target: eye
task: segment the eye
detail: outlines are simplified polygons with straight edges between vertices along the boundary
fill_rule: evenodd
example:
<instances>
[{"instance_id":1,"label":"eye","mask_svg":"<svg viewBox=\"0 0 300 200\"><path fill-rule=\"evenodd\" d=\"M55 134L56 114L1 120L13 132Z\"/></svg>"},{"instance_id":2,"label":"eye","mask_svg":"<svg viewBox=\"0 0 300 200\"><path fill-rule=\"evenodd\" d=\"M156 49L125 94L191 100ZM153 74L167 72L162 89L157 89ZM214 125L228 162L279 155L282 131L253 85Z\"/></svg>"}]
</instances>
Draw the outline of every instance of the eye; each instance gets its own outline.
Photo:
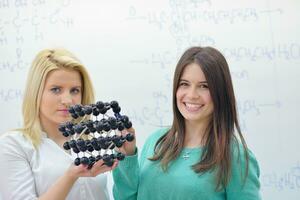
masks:
<instances>
[{"instance_id":1,"label":"eye","mask_svg":"<svg viewBox=\"0 0 300 200\"><path fill-rule=\"evenodd\" d=\"M202 84L198 87L208 89L208 85L206 84Z\"/></svg>"},{"instance_id":2,"label":"eye","mask_svg":"<svg viewBox=\"0 0 300 200\"><path fill-rule=\"evenodd\" d=\"M188 83L186 82L181 82L180 81L179 86L188 86Z\"/></svg>"},{"instance_id":3,"label":"eye","mask_svg":"<svg viewBox=\"0 0 300 200\"><path fill-rule=\"evenodd\" d=\"M81 90L78 88L72 88L70 92L72 94L77 94L81 93Z\"/></svg>"},{"instance_id":4,"label":"eye","mask_svg":"<svg viewBox=\"0 0 300 200\"><path fill-rule=\"evenodd\" d=\"M58 87L54 87L50 89L52 92L56 94L60 92L62 90Z\"/></svg>"}]
</instances>

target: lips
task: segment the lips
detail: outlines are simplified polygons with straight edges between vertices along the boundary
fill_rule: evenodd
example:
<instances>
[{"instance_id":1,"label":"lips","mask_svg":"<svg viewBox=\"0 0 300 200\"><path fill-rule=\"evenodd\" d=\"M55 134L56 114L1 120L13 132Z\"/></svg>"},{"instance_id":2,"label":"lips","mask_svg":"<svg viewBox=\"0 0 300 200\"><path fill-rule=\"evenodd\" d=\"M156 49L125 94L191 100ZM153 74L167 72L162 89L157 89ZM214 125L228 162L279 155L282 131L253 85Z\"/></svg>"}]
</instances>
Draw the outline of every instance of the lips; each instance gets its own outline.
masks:
<instances>
[{"instance_id":1,"label":"lips","mask_svg":"<svg viewBox=\"0 0 300 200\"><path fill-rule=\"evenodd\" d=\"M184 104L187 111L192 112L196 112L200 110L204 105L203 104L199 104L191 103L184 102L183 104Z\"/></svg>"},{"instance_id":2,"label":"lips","mask_svg":"<svg viewBox=\"0 0 300 200\"><path fill-rule=\"evenodd\" d=\"M62 113L64 115L68 115L69 113L68 109L59 109L58 112Z\"/></svg>"}]
</instances>

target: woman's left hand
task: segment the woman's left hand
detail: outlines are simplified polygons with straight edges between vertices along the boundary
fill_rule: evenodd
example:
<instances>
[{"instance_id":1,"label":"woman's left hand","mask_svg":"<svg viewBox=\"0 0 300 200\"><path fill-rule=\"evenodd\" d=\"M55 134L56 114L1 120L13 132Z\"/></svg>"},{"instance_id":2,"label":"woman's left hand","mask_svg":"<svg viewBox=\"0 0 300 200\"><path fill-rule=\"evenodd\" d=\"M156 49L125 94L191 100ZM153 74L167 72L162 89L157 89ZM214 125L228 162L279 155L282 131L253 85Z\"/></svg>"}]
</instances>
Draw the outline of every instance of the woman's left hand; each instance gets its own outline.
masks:
<instances>
[{"instance_id":1,"label":"woman's left hand","mask_svg":"<svg viewBox=\"0 0 300 200\"><path fill-rule=\"evenodd\" d=\"M79 166L71 165L67 172L69 176L76 179L76 178L83 177L94 177L102 173L104 173L110 171L111 171L116 168L118 164L118 160L115 160L112 166L109 166L105 165L103 160L98 160L100 161L95 162L93 166L90 168L86 165L80 164Z\"/></svg>"}]
</instances>

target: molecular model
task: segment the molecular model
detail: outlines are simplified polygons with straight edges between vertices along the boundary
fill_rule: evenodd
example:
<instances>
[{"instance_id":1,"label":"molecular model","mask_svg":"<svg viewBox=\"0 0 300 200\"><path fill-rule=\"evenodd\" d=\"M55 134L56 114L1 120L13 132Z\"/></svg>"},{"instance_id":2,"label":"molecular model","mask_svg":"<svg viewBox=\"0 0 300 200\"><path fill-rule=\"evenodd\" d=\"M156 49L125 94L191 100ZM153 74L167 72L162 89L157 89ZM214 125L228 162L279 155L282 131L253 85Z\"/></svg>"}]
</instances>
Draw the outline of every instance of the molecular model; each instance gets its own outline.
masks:
<instances>
[{"instance_id":1,"label":"molecular model","mask_svg":"<svg viewBox=\"0 0 300 200\"><path fill-rule=\"evenodd\" d=\"M128 132L126 136L121 135L121 131L131 128L132 124L128 117L120 114L121 108L117 101L105 102L99 101L95 104L85 105L79 105L79 104L69 107L69 112L73 119L60 125L59 130L64 136L70 139L64 143L63 148L66 150L72 150L77 156L73 162L77 166L81 164L87 165L90 169L96 161L103 159L105 165L112 166L115 159L120 160L124 160L125 155L119 152L115 153L114 148L119 148L127 141L129 142L134 140L134 135ZM113 115L108 115L113 112Z\"/></svg>"}]
</instances>

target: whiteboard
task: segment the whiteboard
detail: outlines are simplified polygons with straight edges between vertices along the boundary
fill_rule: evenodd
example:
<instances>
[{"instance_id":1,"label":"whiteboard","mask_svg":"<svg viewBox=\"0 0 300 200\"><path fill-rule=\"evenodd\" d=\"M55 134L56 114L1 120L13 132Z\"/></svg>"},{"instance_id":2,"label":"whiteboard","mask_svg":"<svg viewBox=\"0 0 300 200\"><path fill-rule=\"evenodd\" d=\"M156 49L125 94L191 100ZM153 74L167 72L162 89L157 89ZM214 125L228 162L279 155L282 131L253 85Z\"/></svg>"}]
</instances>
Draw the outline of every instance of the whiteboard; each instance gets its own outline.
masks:
<instances>
[{"instance_id":1,"label":"whiteboard","mask_svg":"<svg viewBox=\"0 0 300 200\"><path fill-rule=\"evenodd\" d=\"M97 0L0 0L0 90L1 120L0 133L21 126L21 103L27 72L36 53L46 47L64 47L75 53L87 67L92 76L98 100L108 101L115 100L119 101L123 113L129 115L137 132L138 146L141 147L148 135L158 127L170 125L172 120L171 102L172 78L176 63L185 49L193 45L214 46L224 54L230 66L237 100L240 120L247 143L258 159L261 170L262 199L273 200L300 200L300 137L299 133L300 113L299 105L300 101L299 82L300 78L300 1L296 0L226 0L159 0L154 1L124 0L101 1Z\"/></svg>"}]
</instances>

